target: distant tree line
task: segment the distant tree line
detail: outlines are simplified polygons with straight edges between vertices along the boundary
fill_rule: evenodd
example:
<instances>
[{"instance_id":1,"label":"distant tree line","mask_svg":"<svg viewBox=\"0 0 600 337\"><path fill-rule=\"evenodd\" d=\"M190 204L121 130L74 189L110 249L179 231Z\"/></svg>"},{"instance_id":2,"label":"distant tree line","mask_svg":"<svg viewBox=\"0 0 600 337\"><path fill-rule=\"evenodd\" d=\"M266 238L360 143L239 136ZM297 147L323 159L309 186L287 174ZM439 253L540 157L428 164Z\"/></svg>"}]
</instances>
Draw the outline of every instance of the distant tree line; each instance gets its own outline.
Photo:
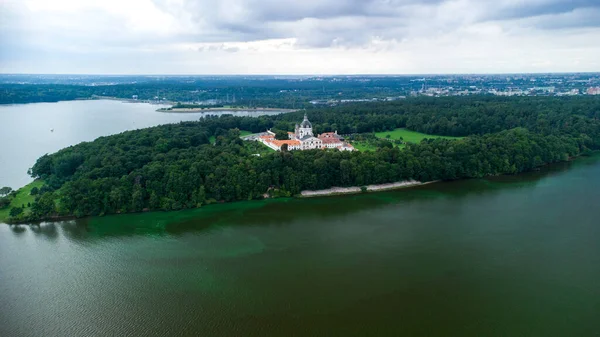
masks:
<instances>
[{"instance_id":1,"label":"distant tree line","mask_svg":"<svg viewBox=\"0 0 600 337\"><path fill-rule=\"evenodd\" d=\"M481 135L519 127L523 127L535 133L548 134L569 134L576 136L583 132L595 138L597 122L600 118L600 97L589 96L581 97L506 97L484 96L468 96L466 97L417 98L390 102L380 102L342 105L334 107L312 110L308 112L308 117L316 126L316 131L321 132L338 130L339 133L346 134L388 131L398 128L405 127L411 130L431 134L450 136L466 136L476 134ZM283 122L278 128L292 130L292 125L302 118L303 111L276 116L274 120Z\"/></svg>"},{"instance_id":2,"label":"distant tree line","mask_svg":"<svg viewBox=\"0 0 600 337\"><path fill-rule=\"evenodd\" d=\"M385 97L394 93L394 88L399 88L403 86L393 81L384 80L384 84L392 87L372 86L368 83L346 82L330 82L326 83L316 80L295 81L272 79L254 79L230 78L218 80L202 80L189 82L174 80L158 80L153 82L129 83L106 85L33 84L0 84L0 104L8 104L63 101L81 99L90 99L94 97L113 97L125 99L131 99L134 95L139 100L154 100L158 98L173 102L200 102L210 100L216 101L221 105L231 105L249 107L284 108L298 109L312 107L311 100L343 98Z\"/></svg>"}]
</instances>

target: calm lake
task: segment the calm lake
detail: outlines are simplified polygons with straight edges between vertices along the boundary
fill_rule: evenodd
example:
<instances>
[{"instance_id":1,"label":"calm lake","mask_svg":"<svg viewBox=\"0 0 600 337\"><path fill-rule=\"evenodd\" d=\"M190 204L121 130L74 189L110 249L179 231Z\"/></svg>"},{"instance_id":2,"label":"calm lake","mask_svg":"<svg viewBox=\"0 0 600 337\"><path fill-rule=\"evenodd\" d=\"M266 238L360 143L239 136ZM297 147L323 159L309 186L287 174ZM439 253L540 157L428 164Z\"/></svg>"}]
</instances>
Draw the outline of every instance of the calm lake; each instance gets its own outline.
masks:
<instances>
[{"instance_id":1,"label":"calm lake","mask_svg":"<svg viewBox=\"0 0 600 337\"><path fill-rule=\"evenodd\" d=\"M99 137L119 133L124 131L183 121L197 120L208 114L212 115L233 114L237 116L254 116L280 113L271 111L232 112L222 111L213 111L209 113L165 113L155 111L164 106L141 103L127 103L111 100L91 100L86 101L69 101L54 103L44 103L13 105L0 105L0 125L2 129L0 133L0 187L7 186L17 189L33 180L27 175L27 171L39 157L46 153L53 153L65 147L85 141L91 141Z\"/></svg>"},{"instance_id":2,"label":"calm lake","mask_svg":"<svg viewBox=\"0 0 600 337\"><path fill-rule=\"evenodd\" d=\"M316 199L276 200L215 205L192 211L125 215L19 227L0 226L0 336L544 336L600 336L600 158L586 158L532 174L437 184L391 192Z\"/></svg>"}]
</instances>

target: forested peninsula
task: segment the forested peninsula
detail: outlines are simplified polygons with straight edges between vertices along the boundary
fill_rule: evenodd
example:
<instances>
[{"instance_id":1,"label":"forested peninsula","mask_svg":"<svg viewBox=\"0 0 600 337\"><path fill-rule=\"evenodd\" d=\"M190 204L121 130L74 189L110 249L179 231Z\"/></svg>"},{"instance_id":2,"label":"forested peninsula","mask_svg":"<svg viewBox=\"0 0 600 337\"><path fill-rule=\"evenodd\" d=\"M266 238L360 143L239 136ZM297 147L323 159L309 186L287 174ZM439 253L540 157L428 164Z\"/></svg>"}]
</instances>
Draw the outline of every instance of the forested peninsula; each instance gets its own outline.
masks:
<instances>
[{"instance_id":1,"label":"forested peninsula","mask_svg":"<svg viewBox=\"0 0 600 337\"><path fill-rule=\"evenodd\" d=\"M336 150L326 150L267 152L260 143L244 141L240 138L240 131L261 132L269 128L291 131L306 111L255 118L226 116L205 118L197 122L185 122L126 132L79 144L39 158L30 171L31 176L44 183L31 207L31 212L15 215L11 221L27 221L66 216L78 217L150 210L176 210L200 207L211 203L261 199L267 195L273 197L297 196L301 191L397 182L407 180L427 181L463 179L524 172L543 166L600 150L600 97L503 97L469 96L460 98L419 98L390 102L351 104L307 111L316 132L338 131L350 140L401 127L430 134L465 137L460 139L426 139L420 143L397 146L390 141L381 140L375 151L340 152Z\"/></svg>"}]
</instances>

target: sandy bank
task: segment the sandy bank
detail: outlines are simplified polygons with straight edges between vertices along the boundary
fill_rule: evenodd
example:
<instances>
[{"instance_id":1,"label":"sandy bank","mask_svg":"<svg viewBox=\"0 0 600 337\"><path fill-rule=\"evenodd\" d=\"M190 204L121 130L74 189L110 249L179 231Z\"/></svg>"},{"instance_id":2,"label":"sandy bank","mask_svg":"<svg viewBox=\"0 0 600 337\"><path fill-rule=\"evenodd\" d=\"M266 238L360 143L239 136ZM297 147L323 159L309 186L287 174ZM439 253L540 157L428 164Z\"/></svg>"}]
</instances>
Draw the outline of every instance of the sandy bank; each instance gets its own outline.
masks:
<instances>
[{"instance_id":1,"label":"sandy bank","mask_svg":"<svg viewBox=\"0 0 600 337\"><path fill-rule=\"evenodd\" d=\"M361 193L361 187L333 187L333 188L321 190L313 191L302 191L301 194L302 197L311 197L332 195ZM368 192L377 191L390 190L409 187L422 185L431 183L433 182L424 183L417 181L411 180L409 181L405 181L387 184L371 185L366 186Z\"/></svg>"},{"instance_id":2,"label":"sandy bank","mask_svg":"<svg viewBox=\"0 0 600 337\"><path fill-rule=\"evenodd\" d=\"M169 110L164 108L156 110L160 112L171 113L193 113L202 112L225 111L235 111L252 112L273 111L280 112L284 113L297 111L298 110L290 109L266 108L174 108Z\"/></svg>"}]
</instances>

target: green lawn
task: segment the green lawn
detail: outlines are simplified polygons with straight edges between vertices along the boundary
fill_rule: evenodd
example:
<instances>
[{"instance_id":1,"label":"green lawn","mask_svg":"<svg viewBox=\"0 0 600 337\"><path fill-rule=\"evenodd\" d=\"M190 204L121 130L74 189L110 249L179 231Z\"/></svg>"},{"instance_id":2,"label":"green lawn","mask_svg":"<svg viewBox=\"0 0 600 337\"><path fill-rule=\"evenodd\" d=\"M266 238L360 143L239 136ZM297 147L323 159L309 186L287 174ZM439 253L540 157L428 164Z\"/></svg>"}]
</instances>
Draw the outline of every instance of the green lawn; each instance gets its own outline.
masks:
<instances>
[{"instance_id":1,"label":"green lawn","mask_svg":"<svg viewBox=\"0 0 600 337\"><path fill-rule=\"evenodd\" d=\"M254 154L267 155L276 152L275 150L274 150L262 143L257 141L247 141L243 143L247 150L252 154Z\"/></svg>"},{"instance_id":2,"label":"green lawn","mask_svg":"<svg viewBox=\"0 0 600 337\"><path fill-rule=\"evenodd\" d=\"M31 210L27 206L28 203L33 203L35 199L30 193L31 189L35 187L41 188L44 184L44 182L40 180L37 180L25 186L18 190L17 194L8 207L0 210L0 222L6 220L9 216L10 209L14 207L20 207L25 204L25 211L26 215Z\"/></svg>"},{"instance_id":3,"label":"green lawn","mask_svg":"<svg viewBox=\"0 0 600 337\"><path fill-rule=\"evenodd\" d=\"M393 139L398 139L402 138L405 142L414 143L420 143L424 139L433 139L437 138L448 139L460 139L464 137L454 137L446 136L430 135L426 134L405 129L406 128L400 128L392 131L382 132L375 133L376 137L386 139L387 135L391 135L389 139L395 140Z\"/></svg>"},{"instance_id":4,"label":"green lawn","mask_svg":"<svg viewBox=\"0 0 600 337\"><path fill-rule=\"evenodd\" d=\"M359 151L376 151L377 149L377 147L365 141L352 141L351 143L354 148Z\"/></svg>"}]
</instances>

